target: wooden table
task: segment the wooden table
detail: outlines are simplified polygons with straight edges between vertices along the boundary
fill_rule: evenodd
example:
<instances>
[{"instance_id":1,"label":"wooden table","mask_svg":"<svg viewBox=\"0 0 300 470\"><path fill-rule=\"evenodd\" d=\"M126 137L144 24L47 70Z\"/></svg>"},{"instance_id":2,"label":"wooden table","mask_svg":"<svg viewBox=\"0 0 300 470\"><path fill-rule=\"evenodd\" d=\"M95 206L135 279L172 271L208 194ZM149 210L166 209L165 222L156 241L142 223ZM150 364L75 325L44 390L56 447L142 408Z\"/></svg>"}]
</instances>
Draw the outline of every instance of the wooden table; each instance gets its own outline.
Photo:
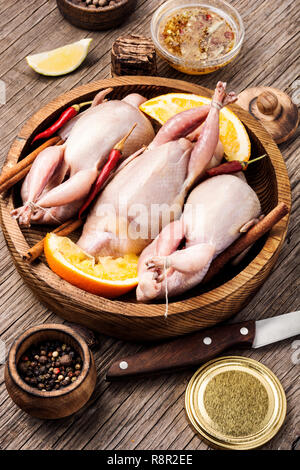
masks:
<instances>
[{"instance_id":1,"label":"wooden table","mask_svg":"<svg viewBox=\"0 0 300 470\"><path fill-rule=\"evenodd\" d=\"M48 422L31 418L17 408L7 395L3 378L4 366L0 365L0 449L205 449L209 448L190 429L184 413L184 390L193 371L126 383L109 384L104 381L104 373L111 361L123 355L136 352L142 346L100 336L100 344L94 351L99 377L96 390L90 405L73 416L63 420ZM153 10L164 2L160 0L138 0L136 10L119 29L105 32L90 32L78 29L69 24L61 17L54 0L0 0L0 72L7 89L7 104L1 107L0 123L1 129L1 144L0 155L3 162L13 139L24 122L39 108L60 94L81 84L110 76L110 51L113 40L123 33L132 32L149 35L149 25ZM237 60L222 70L207 76L194 77L186 76L169 68L166 63L159 61L159 75L187 80L212 88L219 79L229 82L229 88L239 92L247 87L259 85L275 86L291 94L296 92L295 85L299 63L296 44L299 39L296 22L300 4L291 0L231 0L230 3L238 7L245 23L246 37L242 51ZM299 190L299 151L296 146L299 131L290 141L280 146L288 168L293 195L293 208L288 235L275 269L253 300L235 319L239 320L253 318L258 319L299 309L297 286L297 241L299 237ZM30 326L49 321L62 322L59 318L40 304L18 275L1 234L0 245L1 321L0 325L1 337L8 349L16 336ZM242 352L270 367L281 380L287 395L288 405L287 417L281 432L264 448L269 449L288 449L299 446L300 427L299 418L300 389L299 384L300 366L292 363L295 344L292 339L260 350ZM26 65L25 56L75 41L87 37L92 37L93 41L88 58L78 70L65 77L53 79L37 75Z\"/></svg>"}]
</instances>

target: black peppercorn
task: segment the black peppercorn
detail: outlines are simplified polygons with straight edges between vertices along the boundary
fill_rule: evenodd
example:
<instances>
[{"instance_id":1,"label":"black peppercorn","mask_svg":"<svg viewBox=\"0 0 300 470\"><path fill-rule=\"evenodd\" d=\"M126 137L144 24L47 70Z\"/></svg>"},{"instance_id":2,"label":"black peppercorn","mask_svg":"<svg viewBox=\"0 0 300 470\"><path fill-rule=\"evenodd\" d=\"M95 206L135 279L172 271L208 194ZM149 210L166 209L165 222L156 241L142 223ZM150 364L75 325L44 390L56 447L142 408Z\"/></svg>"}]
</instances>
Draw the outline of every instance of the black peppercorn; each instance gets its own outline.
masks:
<instances>
[{"instance_id":1,"label":"black peppercorn","mask_svg":"<svg viewBox=\"0 0 300 470\"><path fill-rule=\"evenodd\" d=\"M46 364L48 360L46 356L40 356L39 359L39 363L42 364Z\"/></svg>"},{"instance_id":2,"label":"black peppercorn","mask_svg":"<svg viewBox=\"0 0 300 470\"><path fill-rule=\"evenodd\" d=\"M28 365L27 367L26 363L21 363L19 369L22 375L23 374L25 375L28 369Z\"/></svg>"},{"instance_id":3,"label":"black peppercorn","mask_svg":"<svg viewBox=\"0 0 300 470\"><path fill-rule=\"evenodd\" d=\"M64 354L60 359L60 365L63 366L70 366L72 362L72 357L68 354Z\"/></svg>"}]
</instances>

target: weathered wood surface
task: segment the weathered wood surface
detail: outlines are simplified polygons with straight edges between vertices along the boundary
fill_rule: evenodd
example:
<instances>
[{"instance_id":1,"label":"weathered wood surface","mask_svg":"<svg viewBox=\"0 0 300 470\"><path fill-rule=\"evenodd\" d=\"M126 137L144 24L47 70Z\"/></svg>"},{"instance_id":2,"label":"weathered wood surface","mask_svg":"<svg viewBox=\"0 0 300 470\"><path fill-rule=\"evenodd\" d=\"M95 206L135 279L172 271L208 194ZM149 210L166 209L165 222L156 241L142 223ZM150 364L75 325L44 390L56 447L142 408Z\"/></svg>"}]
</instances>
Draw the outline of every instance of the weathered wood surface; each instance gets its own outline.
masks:
<instances>
[{"instance_id":1,"label":"weathered wood surface","mask_svg":"<svg viewBox=\"0 0 300 470\"><path fill-rule=\"evenodd\" d=\"M117 358L142 349L141 345L128 343L100 336L100 343L94 350L98 376L97 387L89 406L72 417L56 422L44 422L27 416L10 401L4 386L4 366L0 365L0 448L7 449L203 449L209 448L193 432L186 421L184 409L184 390L193 371L125 383L105 383L104 373L109 364ZM0 78L5 82L7 90L7 104L1 107L0 125L1 133L0 159L4 161L10 145L21 126L39 108L58 95L78 85L109 76L111 43L120 35L128 32L147 35L152 11L164 0L138 0L136 11L120 28L101 33L80 30L70 25L60 16L54 0L28 0L24 2L0 0ZM199 77L188 77L171 69L168 65L158 60L158 75L188 80L212 88L219 78L226 81L238 92L249 86L274 86L293 94L299 68L297 16L299 18L299 4L291 0L254 0L231 0L232 4L237 6L245 22L246 37L243 49L237 60L226 68L211 75ZM299 129L292 139L280 146L288 168L293 196L293 204L288 236L273 272L249 305L237 316L236 320L257 319L299 309L299 274L297 260L297 243L299 236ZM60 319L42 306L23 282L16 271L1 234L0 245L1 321L0 325L1 337L8 349L16 336L30 326L51 321L61 323ZM288 404L287 418L281 432L264 448L269 449L284 449L297 448L297 439L300 435L299 409L300 397L299 377L300 365L292 361L297 358L294 339L258 350L242 352L269 366L281 380L287 394ZM37 76L23 60L26 55L84 38L94 37L89 56L80 68L71 75L56 79Z\"/></svg>"}]
</instances>

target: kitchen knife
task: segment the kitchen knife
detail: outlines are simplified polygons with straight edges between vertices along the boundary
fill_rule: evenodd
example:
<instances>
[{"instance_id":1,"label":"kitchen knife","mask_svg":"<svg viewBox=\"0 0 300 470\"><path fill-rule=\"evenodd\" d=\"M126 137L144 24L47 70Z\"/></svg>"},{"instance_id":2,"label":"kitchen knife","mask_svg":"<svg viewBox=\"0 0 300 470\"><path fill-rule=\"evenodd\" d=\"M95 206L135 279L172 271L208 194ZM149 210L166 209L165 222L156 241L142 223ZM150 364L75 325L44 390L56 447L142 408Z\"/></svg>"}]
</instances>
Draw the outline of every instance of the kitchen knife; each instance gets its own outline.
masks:
<instances>
[{"instance_id":1,"label":"kitchen knife","mask_svg":"<svg viewBox=\"0 0 300 470\"><path fill-rule=\"evenodd\" d=\"M120 359L112 364L107 373L106 380L111 381L120 379L160 373L183 369L205 362L219 355L229 348L235 347L258 348L300 334L300 310L275 317L257 321L252 320L233 324L217 326L155 346L135 355Z\"/></svg>"}]
</instances>

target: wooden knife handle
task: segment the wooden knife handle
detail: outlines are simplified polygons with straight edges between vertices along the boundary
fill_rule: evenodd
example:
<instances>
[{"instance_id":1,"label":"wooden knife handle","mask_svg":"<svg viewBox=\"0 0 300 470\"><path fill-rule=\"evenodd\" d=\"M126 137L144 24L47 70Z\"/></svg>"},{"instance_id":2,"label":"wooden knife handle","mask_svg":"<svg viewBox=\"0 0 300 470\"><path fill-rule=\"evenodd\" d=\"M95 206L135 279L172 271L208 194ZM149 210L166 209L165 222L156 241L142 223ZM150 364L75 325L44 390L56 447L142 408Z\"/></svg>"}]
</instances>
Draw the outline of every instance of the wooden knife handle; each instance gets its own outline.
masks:
<instances>
[{"instance_id":1,"label":"wooden knife handle","mask_svg":"<svg viewBox=\"0 0 300 470\"><path fill-rule=\"evenodd\" d=\"M208 329L164 343L158 345L135 355L120 359L112 364L107 373L106 380L110 381L133 377L166 372L173 370L184 369L207 361L217 356L226 350L234 346L252 347L255 335L255 321L248 321L227 325L218 326Z\"/></svg>"}]
</instances>

